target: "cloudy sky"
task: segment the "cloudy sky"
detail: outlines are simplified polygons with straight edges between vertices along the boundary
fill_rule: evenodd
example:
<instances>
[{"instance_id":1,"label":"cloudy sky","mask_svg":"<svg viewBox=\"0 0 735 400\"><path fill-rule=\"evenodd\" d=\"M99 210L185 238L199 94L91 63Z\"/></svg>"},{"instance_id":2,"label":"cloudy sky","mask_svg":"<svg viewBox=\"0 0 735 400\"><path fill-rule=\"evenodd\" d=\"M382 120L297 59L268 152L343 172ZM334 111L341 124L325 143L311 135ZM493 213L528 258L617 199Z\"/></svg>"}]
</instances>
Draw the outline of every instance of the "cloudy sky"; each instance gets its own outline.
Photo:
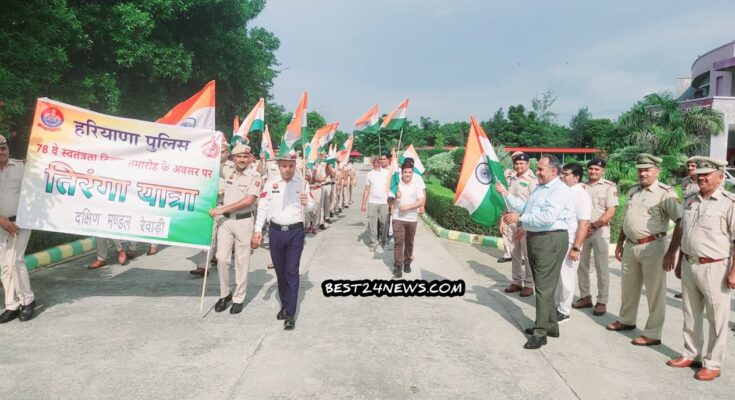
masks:
<instances>
[{"instance_id":1,"label":"cloudy sky","mask_svg":"<svg viewBox=\"0 0 735 400\"><path fill-rule=\"evenodd\" d=\"M636 1L570 0L547 1L433 0L307 0L269 0L265 10L253 23L274 33L282 40L277 55L282 71L274 86L275 101L292 111L304 89L310 93L309 109L323 114L328 122L340 121L343 128L349 129L357 118L375 103L380 104L382 114L389 112L406 97L411 98L407 117L416 122L420 116L429 116L442 122L468 120L470 114L486 120L500 107L516 104L530 105L530 99L551 88L558 97L552 111L559 113L559 123L567 124L580 107L588 106L594 117L615 117L651 91L675 90L677 78L689 76L691 65L698 55L735 39L735 1L708 1L640 0Z\"/></svg>"}]
</instances>

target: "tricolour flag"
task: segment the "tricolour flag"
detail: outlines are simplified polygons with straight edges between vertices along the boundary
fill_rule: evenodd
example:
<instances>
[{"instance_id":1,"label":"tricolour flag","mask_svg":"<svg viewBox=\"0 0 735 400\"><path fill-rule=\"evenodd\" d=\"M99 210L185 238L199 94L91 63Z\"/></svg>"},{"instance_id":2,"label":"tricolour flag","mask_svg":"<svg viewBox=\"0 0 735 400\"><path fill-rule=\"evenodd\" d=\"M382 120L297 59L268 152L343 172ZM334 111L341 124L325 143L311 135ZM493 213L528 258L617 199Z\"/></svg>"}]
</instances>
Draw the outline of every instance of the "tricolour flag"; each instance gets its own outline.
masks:
<instances>
[{"instance_id":1,"label":"tricolour flag","mask_svg":"<svg viewBox=\"0 0 735 400\"><path fill-rule=\"evenodd\" d=\"M247 116L234 134L231 143L233 145L239 143L249 144L249 134L255 132L262 132L264 128L264 114L265 110L264 99L260 98L259 102L254 107Z\"/></svg>"},{"instance_id":2,"label":"tricolour flag","mask_svg":"<svg viewBox=\"0 0 735 400\"><path fill-rule=\"evenodd\" d=\"M307 122L307 118L308 96L306 92L304 92L290 122L287 126L280 145L279 148L279 155L284 156L290 152L294 147L296 142L306 134Z\"/></svg>"},{"instance_id":3,"label":"tricolour flag","mask_svg":"<svg viewBox=\"0 0 735 400\"><path fill-rule=\"evenodd\" d=\"M397 157L395 147L391 151L392 156L391 161L389 168L391 174L388 183L389 187L389 191L394 197L397 196L398 188L401 178L401 171L399 161Z\"/></svg>"},{"instance_id":4,"label":"tricolour flag","mask_svg":"<svg viewBox=\"0 0 735 400\"><path fill-rule=\"evenodd\" d=\"M235 115L234 119L233 120L233 132L232 139L230 145L232 147L233 147L237 144L236 137L238 131L240 126L240 123L238 115Z\"/></svg>"},{"instance_id":5,"label":"tricolour flag","mask_svg":"<svg viewBox=\"0 0 735 400\"><path fill-rule=\"evenodd\" d=\"M384 118L382 123L381 128L389 130L399 130L405 125L406 121L406 116L409 99L407 99Z\"/></svg>"},{"instance_id":6,"label":"tricolour flag","mask_svg":"<svg viewBox=\"0 0 735 400\"><path fill-rule=\"evenodd\" d=\"M379 130L379 106L376 104L361 117L356 121L353 131L354 132L377 133Z\"/></svg>"},{"instance_id":7,"label":"tricolour flag","mask_svg":"<svg viewBox=\"0 0 735 400\"><path fill-rule=\"evenodd\" d=\"M418 154L412 144L404 151L401 157L400 161L401 165L406 158L412 158L414 162L414 173L419 175L423 175L425 169L419 158Z\"/></svg>"},{"instance_id":8,"label":"tricolour flag","mask_svg":"<svg viewBox=\"0 0 735 400\"><path fill-rule=\"evenodd\" d=\"M499 180L503 185L507 186L502 167L494 150L487 136L473 115L471 117L471 123L465 153L455 197L455 204L468 210L473 221L485 226L492 226L498 221L505 208L505 203L501 194L496 191L495 182Z\"/></svg>"},{"instance_id":9,"label":"tricolour flag","mask_svg":"<svg viewBox=\"0 0 735 400\"><path fill-rule=\"evenodd\" d=\"M177 105L172 109L163 117L155 122L166 124L214 130L215 130L215 80L208 82L203 89L187 100Z\"/></svg>"},{"instance_id":10,"label":"tricolour flag","mask_svg":"<svg viewBox=\"0 0 735 400\"><path fill-rule=\"evenodd\" d=\"M349 159L349 155L351 152L354 139L354 135L351 133L342 145L337 153L337 161L342 164L347 162Z\"/></svg>"},{"instance_id":11,"label":"tricolour flag","mask_svg":"<svg viewBox=\"0 0 735 400\"><path fill-rule=\"evenodd\" d=\"M262 135L261 144L260 157L267 160L273 158L273 153L272 144L267 124L265 127Z\"/></svg>"},{"instance_id":12,"label":"tricolour flag","mask_svg":"<svg viewBox=\"0 0 735 400\"><path fill-rule=\"evenodd\" d=\"M325 162L333 167L336 167L337 159L336 145L330 145L329 148Z\"/></svg>"},{"instance_id":13,"label":"tricolour flag","mask_svg":"<svg viewBox=\"0 0 735 400\"><path fill-rule=\"evenodd\" d=\"M334 123L328 124L318 129L315 133L314 137L317 138L317 145L319 149L324 149L327 144L331 142L335 135L337 129L339 125L339 121Z\"/></svg>"}]
</instances>

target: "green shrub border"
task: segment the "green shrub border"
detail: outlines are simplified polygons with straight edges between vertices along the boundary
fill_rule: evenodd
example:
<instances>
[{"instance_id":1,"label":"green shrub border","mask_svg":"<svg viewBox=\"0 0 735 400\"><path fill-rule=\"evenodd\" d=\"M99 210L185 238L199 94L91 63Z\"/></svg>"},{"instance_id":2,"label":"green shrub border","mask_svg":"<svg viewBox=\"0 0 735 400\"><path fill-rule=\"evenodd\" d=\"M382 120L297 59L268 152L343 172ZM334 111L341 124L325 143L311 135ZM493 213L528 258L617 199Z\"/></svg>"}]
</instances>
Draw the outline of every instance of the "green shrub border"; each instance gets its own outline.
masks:
<instances>
[{"instance_id":1,"label":"green shrub border","mask_svg":"<svg viewBox=\"0 0 735 400\"><path fill-rule=\"evenodd\" d=\"M427 213L420 214L421 218L431 230L433 232L440 238L476 245L484 246L503 249L503 240L500 238L490 236L474 234L452 230L449 230L441 226L432 218Z\"/></svg>"},{"instance_id":2,"label":"green shrub border","mask_svg":"<svg viewBox=\"0 0 735 400\"><path fill-rule=\"evenodd\" d=\"M91 237L74 241L69 243L58 245L42 251L27 255L24 258L28 270L32 271L36 269L56 263L71 257L83 254L94 249L96 245L96 238Z\"/></svg>"}]
</instances>

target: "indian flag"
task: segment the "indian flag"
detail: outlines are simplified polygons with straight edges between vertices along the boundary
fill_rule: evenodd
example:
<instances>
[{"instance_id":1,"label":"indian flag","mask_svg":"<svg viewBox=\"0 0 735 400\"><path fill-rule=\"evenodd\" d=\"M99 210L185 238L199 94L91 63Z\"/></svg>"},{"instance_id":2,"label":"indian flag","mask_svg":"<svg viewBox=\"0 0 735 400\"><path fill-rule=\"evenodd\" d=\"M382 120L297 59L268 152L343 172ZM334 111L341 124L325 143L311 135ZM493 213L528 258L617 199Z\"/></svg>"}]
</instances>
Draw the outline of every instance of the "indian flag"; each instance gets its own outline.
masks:
<instances>
[{"instance_id":1,"label":"indian flag","mask_svg":"<svg viewBox=\"0 0 735 400\"><path fill-rule=\"evenodd\" d=\"M400 161L401 165L406 158L412 158L414 162L414 173L419 175L423 175L425 169L419 158L418 154L412 144L404 151L401 157Z\"/></svg>"},{"instance_id":2,"label":"indian flag","mask_svg":"<svg viewBox=\"0 0 735 400\"><path fill-rule=\"evenodd\" d=\"M267 160L273 158L273 153L272 144L268 128L266 124L262 136L261 143L260 158L263 158Z\"/></svg>"},{"instance_id":3,"label":"indian flag","mask_svg":"<svg viewBox=\"0 0 735 400\"><path fill-rule=\"evenodd\" d=\"M333 167L336 167L337 161L337 157L336 146L334 145L330 145L329 148L325 162Z\"/></svg>"},{"instance_id":4,"label":"indian flag","mask_svg":"<svg viewBox=\"0 0 735 400\"><path fill-rule=\"evenodd\" d=\"M335 122L324 126L318 129L315 133L314 137L317 138L317 144L320 149L325 147L334 138L337 129L339 125L339 122Z\"/></svg>"},{"instance_id":5,"label":"indian flag","mask_svg":"<svg viewBox=\"0 0 735 400\"><path fill-rule=\"evenodd\" d=\"M485 226L492 226L498 221L505 208L505 203L502 195L495 190L495 182L499 180L503 185L507 186L502 167L494 150L487 136L473 115L471 118L471 124L455 198L455 204L468 210L473 221Z\"/></svg>"},{"instance_id":6,"label":"indian flag","mask_svg":"<svg viewBox=\"0 0 735 400\"><path fill-rule=\"evenodd\" d=\"M279 148L279 155L284 156L290 152L294 147L296 142L306 134L307 122L307 112L308 96L306 92L304 92L290 122L287 126L280 145Z\"/></svg>"},{"instance_id":7,"label":"indian flag","mask_svg":"<svg viewBox=\"0 0 735 400\"><path fill-rule=\"evenodd\" d=\"M353 131L354 132L377 133L379 130L379 106L376 104L361 117L356 121Z\"/></svg>"},{"instance_id":8,"label":"indian flag","mask_svg":"<svg viewBox=\"0 0 735 400\"><path fill-rule=\"evenodd\" d=\"M311 141L305 146L304 151L304 159L306 160L306 164L307 168L312 169L317 162L318 149L319 135L318 137L319 130L317 130L317 134L315 134Z\"/></svg>"},{"instance_id":9,"label":"indian flag","mask_svg":"<svg viewBox=\"0 0 735 400\"><path fill-rule=\"evenodd\" d=\"M346 140L342 145L337 153L337 159L339 163L345 163L349 159L349 155L351 151L354 139L354 135L350 134Z\"/></svg>"},{"instance_id":10,"label":"indian flag","mask_svg":"<svg viewBox=\"0 0 735 400\"><path fill-rule=\"evenodd\" d=\"M399 130L405 125L406 121L406 116L409 99L408 98L384 118L382 123L381 128L388 130Z\"/></svg>"},{"instance_id":11,"label":"indian flag","mask_svg":"<svg viewBox=\"0 0 735 400\"><path fill-rule=\"evenodd\" d=\"M264 128L264 113L265 111L264 98L260 98L259 102L253 108L233 135L231 144L234 145L238 143L249 143L249 134L255 132L262 132Z\"/></svg>"},{"instance_id":12,"label":"indian flag","mask_svg":"<svg viewBox=\"0 0 735 400\"><path fill-rule=\"evenodd\" d=\"M394 198L397 194L398 188L401 178L401 171L399 162L396 156L396 151L394 147L391 152L392 153L391 162L389 169L392 173L389 180L389 194L390 192Z\"/></svg>"},{"instance_id":13,"label":"indian flag","mask_svg":"<svg viewBox=\"0 0 735 400\"><path fill-rule=\"evenodd\" d=\"M231 148L235 146L236 145L238 141L234 140L236 139L237 132L239 129L240 123L239 118L236 114L233 120L233 134L232 139L230 145Z\"/></svg>"},{"instance_id":14,"label":"indian flag","mask_svg":"<svg viewBox=\"0 0 735 400\"><path fill-rule=\"evenodd\" d=\"M203 89L187 100L178 104L164 116L156 121L158 123L215 130L215 80L208 82Z\"/></svg>"}]
</instances>

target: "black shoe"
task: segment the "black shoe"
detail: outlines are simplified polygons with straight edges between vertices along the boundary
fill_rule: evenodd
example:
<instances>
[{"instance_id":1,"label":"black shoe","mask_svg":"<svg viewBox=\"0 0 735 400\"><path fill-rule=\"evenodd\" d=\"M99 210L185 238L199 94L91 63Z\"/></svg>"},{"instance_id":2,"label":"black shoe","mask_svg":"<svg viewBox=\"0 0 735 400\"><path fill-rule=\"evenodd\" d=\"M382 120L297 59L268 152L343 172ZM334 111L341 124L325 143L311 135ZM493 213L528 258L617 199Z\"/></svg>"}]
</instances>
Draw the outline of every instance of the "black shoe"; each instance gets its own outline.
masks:
<instances>
[{"instance_id":1,"label":"black shoe","mask_svg":"<svg viewBox=\"0 0 735 400\"><path fill-rule=\"evenodd\" d=\"M523 347L526 349L538 349L543 346L547 344L547 337L545 336L531 336L528 340L524 345Z\"/></svg>"},{"instance_id":2,"label":"black shoe","mask_svg":"<svg viewBox=\"0 0 735 400\"><path fill-rule=\"evenodd\" d=\"M410 262L408 263L404 263L403 272L408 273L412 272L411 271L411 266Z\"/></svg>"},{"instance_id":3,"label":"black shoe","mask_svg":"<svg viewBox=\"0 0 735 400\"><path fill-rule=\"evenodd\" d=\"M512 261L512 258L500 257L502 258L498 258L497 262L502 263Z\"/></svg>"},{"instance_id":4,"label":"black shoe","mask_svg":"<svg viewBox=\"0 0 735 400\"><path fill-rule=\"evenodd\" d=\"M332 218L334 217L334 212L330 212L329 217ZM326 221L329 223L332 223L328 221Z\"/></svg>"},{"instance_id":5,"label":"black shoe","mask_svg":"<svg viewBox=\"0 0 735 400\"><path fill-rule=\"evenodd\" d=\"M393 278L401 278L402 276L402 270L401 266L395 266L393 272Z\"/></svg>"},{"instance_id":6,"label":"black shoe","mask_svg":"<svg viewBox=\"0 0 735 400\"><path fill-rule=\"evenodd\" d=\"M566 315L558 311L557 312L557 322L560 323L568 321L570 319L570 315Z\"/></svg>"},{"instance_id":7,"label":"black shoe","mask_svg":"<svg viewBox=\"0 0 735 400\"><path fill-rule=\"evenodd\" d=\"M294 317L290 315L286 315L285 318L284 326L284 330L293 330L295 327L295 321Z\"/></svg>"},{"instance_id":8,"label":"black shoe","mask_svg":"<svg viewBox=\"0 0 735 400\"><path fill-rule=\"evenodd\" d=\"M286 316L285 308L284 310L283 308L277 313L276 318L278 320L284 320Z\"/></svg>"},{"instance_id":9,"label":"black shoe","mask_svg":"<svg viewBox=\"0 0 735 400\"><path fill-rule=\"evenodd\" d=\"M525 334L531 336L532 336L534 332L534 328L526 328L524 331ZM557 338L560 336L559 332L553 333L555 332L547 332L547 336L555 338Z\"/></svg>"},{"instance_id":10,"label":"black shoe","mask_svg":"<svg viewBox=\"0 0 735 400\"><path fill-rule=\"evenodd\" d=\"M243 307L243 303L233 303L230 309L230 314L238 314L242 311Z\"/></svg>"},{"instance_id":11,"label":"black shoe","mask_svg":"<svg viewBox=\"0 0 735 400\"><path fill-rule=\"evenodd\" d=\"M327 218L325 218L325 222L329 224L333 224L332 223L331 219Z\"/></svg>"},{"instance_id":12,"label":"black shoe","mask_svg":"<svg viewBox=\"0 0 735 400\"><path fill-rule=\"evenodd\" d=\"M216 266L218 262L218 261L216 257L212 257L211 262L210 260L210 265L212 266Z\"/></svg>"},{"instance_id":13,"label":"black shoe","mask_svg":"<svg viewBox=\"0 0 735 400\"><path fill-rule=\"evenodd\" d=\"M0 315L0 323L6 323L15 319L19 317L21 311L17 310L6 310L1 314Z\"/></svg>"},{"instance_id":14,"label":"black shoe","mask_svg":"<svg viewBox=\"0 0 735 400\"><path fill-rule=\"evenodd\" d=\"M214 308L215 312L222 312L226 309L227 309L228 304L232 299L232 294L230 294L224 298L220 298L217 302Z\"/></svg>"},{"instance_id":15,"label":"black shoe","mask_svg":"<svg viewBox=\"0 0 735 400\"><path fill-rule=\"evenodd\" d=\"M680 299L682 298L682 294L680 291L678 294L677 292L674 296L675 298Z\"/></svg>"},{"instance_id":16,"label":"black shoe","mask_svg":"<svg viewBox=\"0 0 735 400\"><path fill-rule=\"evenodd\" d=\"M321 224L317 227L321 230L325 230L328 228L323 224Z\"/></svg>"},{"instance_id":17,"label":"black shoe","mask_svg":"<svg viewBox=\"0 0 735 400\"><path fill-rule=\"evenodd\" d=\"M20 309L19 320L24 322L29 320L33 318L35 308L36 304L34 299L30 304L23 306L20 307Z\"/></svg>"}]
</instances>

